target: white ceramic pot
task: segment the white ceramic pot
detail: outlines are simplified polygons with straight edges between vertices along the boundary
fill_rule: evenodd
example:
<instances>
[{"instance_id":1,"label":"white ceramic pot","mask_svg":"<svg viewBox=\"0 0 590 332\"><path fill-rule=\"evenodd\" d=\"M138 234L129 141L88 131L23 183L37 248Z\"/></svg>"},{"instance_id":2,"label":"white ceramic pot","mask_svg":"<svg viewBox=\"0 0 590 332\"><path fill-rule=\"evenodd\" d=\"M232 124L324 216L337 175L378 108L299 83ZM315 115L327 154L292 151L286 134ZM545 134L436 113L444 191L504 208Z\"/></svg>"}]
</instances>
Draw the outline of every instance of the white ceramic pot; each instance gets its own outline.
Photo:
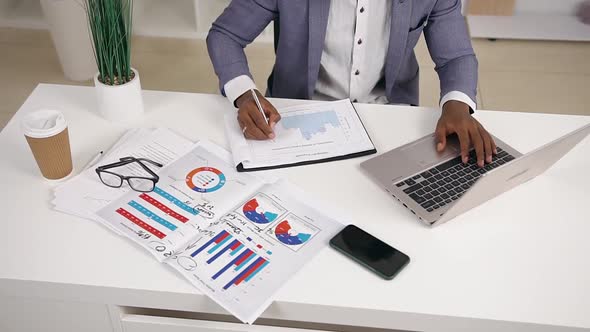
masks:
<instances>
[{"instance_id":1,"label":"white ceramic pot","mask_svg":"<svg viewBox=\"0 0 590 332\"><path fill-rule=\"evenodd\" d=\"M60 63L65 76L69 79L77 81L86 81L92 78L97 69L89 32L86 13L80 0L40 0L45 19L48 24Z\"/></svg>"},{"instance_id":2,"label":"white ceramic pot","mask_svg":"<svg viewBox=\"0 0 590 332\"><path fill-rule=\"evenodd\" d=\"M142 93L139 74L138 71L132 68L135 76L131 81L125 84L113 86L104 84L98 80L99 73L95 73L94 80L97 97L98 107L99 114L109 121L128 124L140 119L144 112Z\"/></svg>"}]
</instances>

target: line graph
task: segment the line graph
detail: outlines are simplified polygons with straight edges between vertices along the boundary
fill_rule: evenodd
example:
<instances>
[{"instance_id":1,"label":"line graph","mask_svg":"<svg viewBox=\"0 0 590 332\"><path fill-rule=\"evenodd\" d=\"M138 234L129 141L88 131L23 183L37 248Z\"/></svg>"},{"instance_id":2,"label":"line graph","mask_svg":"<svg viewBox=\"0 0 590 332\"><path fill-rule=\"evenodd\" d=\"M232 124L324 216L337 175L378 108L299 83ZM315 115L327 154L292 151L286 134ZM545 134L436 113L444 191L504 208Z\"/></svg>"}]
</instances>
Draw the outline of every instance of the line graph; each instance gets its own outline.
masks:
<instances>
[{"instance_id":1,"label":"line graph","mask_svg":"<svg viewBox=\"0 0 590 332\"><path fill-rule=\"evenodd\" d=\"M283 117L280 123L284 129L298 129L302 137L306 140L311 140L313 136L327 132L326 126L329 125L335 128L341 128L340 121L336 112L332 110L327 111L322 111L314 113L304 114L302 113Z\"/></svg>"}]
</instances>

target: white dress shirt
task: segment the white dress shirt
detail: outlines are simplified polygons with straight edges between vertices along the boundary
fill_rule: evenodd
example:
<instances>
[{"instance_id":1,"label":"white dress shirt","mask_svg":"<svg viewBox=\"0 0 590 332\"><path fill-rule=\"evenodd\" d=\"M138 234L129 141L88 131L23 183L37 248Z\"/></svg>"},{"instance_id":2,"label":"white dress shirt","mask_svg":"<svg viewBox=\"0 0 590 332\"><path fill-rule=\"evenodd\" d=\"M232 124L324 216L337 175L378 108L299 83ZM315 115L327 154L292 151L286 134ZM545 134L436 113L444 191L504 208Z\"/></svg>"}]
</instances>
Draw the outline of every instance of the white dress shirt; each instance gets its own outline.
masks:
<instances>
[{"instance_id":1,"label":"white dress shirt","mask_svg":"<svg viewBox=\"0 0 590 332\"><path fill-rule=\"evenodd\" d=\"M319 73L312 99L319 100L335 100L349 98L354 101L365 103L375 103L384 104L388 103L384 83L384 74L391 27L391 0L339 0L331 2ZM255 84L249 76L241 75L227 82L224 86L225 93L232 105L238 97L251 88L256 88ZM460 101L468 105L475 111L476 103L464 93L459 91L451 91L441 99L440 108L449 100Z\"/></svg>"}]
</instances>

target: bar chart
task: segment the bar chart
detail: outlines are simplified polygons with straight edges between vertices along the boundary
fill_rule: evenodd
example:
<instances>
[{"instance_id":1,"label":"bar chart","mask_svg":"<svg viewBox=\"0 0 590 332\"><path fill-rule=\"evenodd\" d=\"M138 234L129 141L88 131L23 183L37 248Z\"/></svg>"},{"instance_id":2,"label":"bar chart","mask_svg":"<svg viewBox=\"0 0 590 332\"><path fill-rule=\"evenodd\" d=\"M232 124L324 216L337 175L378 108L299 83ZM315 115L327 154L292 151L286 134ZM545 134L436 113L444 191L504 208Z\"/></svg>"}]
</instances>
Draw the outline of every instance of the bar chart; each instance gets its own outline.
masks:
<instances>
[{"instance_id":1,"label":"bar chart","mask_svg":"<svg viewBox=\"0 0 590 332\"><path fill-rule=\"evenodd\" d=\"M246 239L247 245L226 230L222 230L195 250L190 256L196 260L204 262L212 274L211 279L220 282L224 291L233 286L238 286L251 280L269 265L270 261L266 258L259 255L255 250L259 250L262 253L268 255L272 254L271 250L266 250L260 245L253 244L251 237Z\"/></svg>"},{"instance_id":2,"label":"bar chart","mask_svg":"<svg viewBox=\"0 0 590 332\"><path fill-rule=\"evenodd\" d=\"M177 228L177 226L163 218L159 216L155 213L150 210L134 200L132 200L127 204L150 219L154 221L172 231L175 231Z\"/></svg>"},{"instance_id":3,"label":"bar chart","mask_svg":"<svg viewBox=\"0 0 590 332\"><path fill-rule=\"evenodd\" d=\"M236 286L240 285L240 283L249 281L257 274L269 264L270 262L259 256L254 262L247 267L244 271L239 274L223 287L224 291L234 285Z\"/></svg>"},{"instance_id":4,"label":"bar chart","mask_svg":"<svg viewBox=\"0 0 590 332\"><path fill-rule=\"evenodd\" d=\"M166 205L162 203L148 194L144 193L139 196L140 198L149 204L168 215L177 220L183 223L188 222L188 218L176 212ZM194 210L190 209L189 212L194 215ZM186 207L183 203L183 210L187 211ZM162 192L164 191L159 191Z\"/></svg>"},{"instance_id":5,"label":"bar chart","mask_svg":"<svg viewBox=\"0 0 590 332\"><path fill-rule=\"evenodd\" d=\"M212 252L220 246L223 245L224 242L230 235L227 231L223 230L200 247L191 254L192 257L196 257L197 255L206 249L213 244L215 244L215 246L208 252L210 253Z\"/></svg>"},{"instance_id":6,"label":"bar chart","mask_svg":"<svg viewBox=\"0 0 590 332\"><path fill-rule=\"evenodd\" d=\"M124 208L120 208L116 210L116 214L117 213L131 222L160 239L166 238L166 234L155 228L147 223L146 222Z\"/></svg>"},{"instance_id":7,"label":"bar chart","mask_svg":"<svg viewBox=\"0 0 590 332\"><path fill-rule=\"evenodd\" d=\"M156 186L153 192L164 198L174 205L189 213L193 215L197 215L199 213L195 209L190 206L189 206L179 199L161 188ZM163 206L165 204L159 204ZM147 196L149 195L145 195L143 196Z\"/></svg>"}]
</instances>

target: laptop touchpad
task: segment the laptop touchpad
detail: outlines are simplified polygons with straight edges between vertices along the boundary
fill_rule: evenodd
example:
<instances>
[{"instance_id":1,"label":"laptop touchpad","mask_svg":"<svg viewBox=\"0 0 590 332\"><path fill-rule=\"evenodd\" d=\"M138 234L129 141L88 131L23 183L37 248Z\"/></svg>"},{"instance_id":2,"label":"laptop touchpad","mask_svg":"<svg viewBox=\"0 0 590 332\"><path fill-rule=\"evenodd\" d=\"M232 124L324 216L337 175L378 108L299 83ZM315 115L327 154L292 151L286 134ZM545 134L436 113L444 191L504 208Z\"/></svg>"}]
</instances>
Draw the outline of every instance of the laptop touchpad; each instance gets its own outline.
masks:
<instances>
[{"instance_id":1,"label":"laptop touchpad","mask_svg":"<svg viewBox=\"0 0 590 332\"><path fill-rule=\"evenodd\" d=\"M441 153L437 152L436 147L436 139L432 136L415 142L415 143L405 147L402 151L406 158L416 163L421 167L427 168L430 166L460 154L460 150L458 142L455 136L449 136L447 140L447 148Z\"/></svg>"}]
</instances>

